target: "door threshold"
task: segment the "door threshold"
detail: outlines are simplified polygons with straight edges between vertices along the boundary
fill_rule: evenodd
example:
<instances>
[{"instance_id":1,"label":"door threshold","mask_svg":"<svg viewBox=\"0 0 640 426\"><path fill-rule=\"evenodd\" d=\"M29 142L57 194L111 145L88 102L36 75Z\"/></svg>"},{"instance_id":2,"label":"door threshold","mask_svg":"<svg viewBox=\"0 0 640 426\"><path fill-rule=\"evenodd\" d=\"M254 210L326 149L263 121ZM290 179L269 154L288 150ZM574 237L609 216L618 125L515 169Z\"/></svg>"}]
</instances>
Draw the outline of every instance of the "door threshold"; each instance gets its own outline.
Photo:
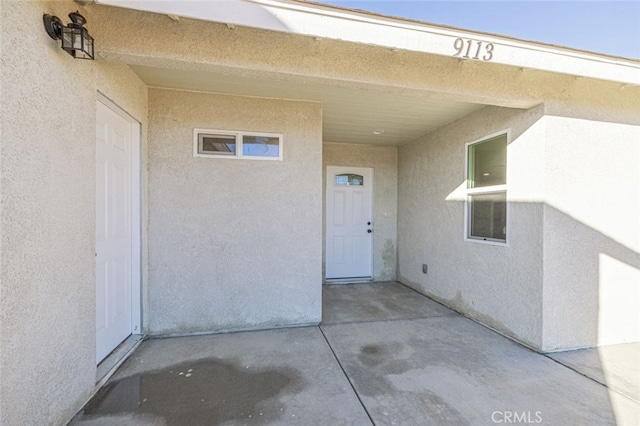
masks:
<instances>
[{"instance_id":1,"label":"door threshold","mask_svg":"<svg viewBox=\"0 0 640 426\"><path fill-rule=\"evenodd\" d=\"M103 360L97 365L96 381L98 387L102 386L120 366L135 350L139 346L143 339L143 336L139 334L132 334L126 339Z\"/></svg>"},{"instance_id":2,"label":"door threshold","mask_svg":"<svg viewBox=\"0 0 640 426\"><path fill-rule=\"evenodd\" d=\"M366 283L374 281L372 277L353 277L349 278L329 278L325 279L325 285L340 284L347 284Z\"/></svg>"}]
</instances>

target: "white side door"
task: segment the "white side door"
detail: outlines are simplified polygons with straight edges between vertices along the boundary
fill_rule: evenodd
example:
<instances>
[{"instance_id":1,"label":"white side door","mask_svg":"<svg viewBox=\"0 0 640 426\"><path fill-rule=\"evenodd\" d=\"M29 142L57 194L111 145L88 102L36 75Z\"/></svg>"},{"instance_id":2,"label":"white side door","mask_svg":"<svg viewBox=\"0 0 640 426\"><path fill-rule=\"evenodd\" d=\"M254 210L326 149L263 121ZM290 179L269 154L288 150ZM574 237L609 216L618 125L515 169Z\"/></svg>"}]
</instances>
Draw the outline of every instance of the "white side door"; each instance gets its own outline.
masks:
<instances>
[{"instance_id":1,"label":"white side door","mask_svg":"<svg viewBox=\"0 0 640 426\"><path fill-rule=\"evenodd\" d=\"M327 171L326 210L326 279L367 278L372 277L372 234L373 230L372 217L373 168L360 168L328 166Z\"/></svg>"},{"instance_id":2,"label":"white side door","mask_svg":"<svg viewBox=\"0 0 640 426\"><path fill-rule=\"evenodd\" d=\"M139 263L135 262L134 256L140 254L135 245L139 242L134 216L139 207L133 196L138 193L135 187L137 183L134 171L139 171L139 165L134 163L136 149L139 149L139 138L135 136L138 126L107 106L99 100L97 104L96 149L96 361L100 362L133 332L133 291L139 289L139 284L134 282L134 278L138 276Z\"/></svg>"}]
</instances>

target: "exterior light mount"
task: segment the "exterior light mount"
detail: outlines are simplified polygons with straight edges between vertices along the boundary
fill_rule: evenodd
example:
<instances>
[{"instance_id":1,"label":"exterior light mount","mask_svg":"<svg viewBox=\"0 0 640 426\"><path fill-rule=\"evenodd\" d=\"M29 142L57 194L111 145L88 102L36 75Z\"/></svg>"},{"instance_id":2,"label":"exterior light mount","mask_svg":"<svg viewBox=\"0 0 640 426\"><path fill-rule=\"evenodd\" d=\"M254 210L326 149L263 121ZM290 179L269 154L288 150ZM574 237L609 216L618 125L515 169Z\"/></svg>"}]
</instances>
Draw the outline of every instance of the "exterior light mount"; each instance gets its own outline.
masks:
<instances>
[{"instance_id":1,"label":"exterior light mount","mask_svg":"<svg viewBox=\"0 0 640 426\"><path fill-rule=\"evenodd\" d=\"M65 26L57 16L46 14L43 15L43 23L48 35L53 39L62 41L61 48L75 58L82 59L94 59L94 40L84 26L87 21L78 11L68 14L72 22Z\"/></svg>"}]
</instances>

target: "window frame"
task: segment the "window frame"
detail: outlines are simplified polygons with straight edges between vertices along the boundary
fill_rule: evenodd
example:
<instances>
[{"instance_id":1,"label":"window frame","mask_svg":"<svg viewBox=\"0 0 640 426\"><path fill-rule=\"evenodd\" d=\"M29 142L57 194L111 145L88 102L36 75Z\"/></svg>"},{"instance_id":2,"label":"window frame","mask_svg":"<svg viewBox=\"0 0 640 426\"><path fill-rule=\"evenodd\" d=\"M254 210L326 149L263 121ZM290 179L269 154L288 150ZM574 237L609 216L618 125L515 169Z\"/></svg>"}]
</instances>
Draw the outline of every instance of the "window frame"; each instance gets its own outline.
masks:
<instances>
[{"instance_id":1,"label":"window frame","mask_svg":"<svg viewBox=\"0 0 640 426\"><path fill-rule=\"evenodd\" d=\"M268 161L283 161L284 139L283 134L266 132L255 132L228 130L220 130L196 128L193 133L193 157L236 159ZM277 138L279 148L277 157L272 157L249 155L243 154L243 140L245 136ZM223 136L234 136L236 148L235 153L208 153L200 152L200 135Z\"/></svg>"},{"instance_id":2,"label":"window frame","mask_svg":"<svg viewBox=\"0 0 640 426\"><path fill-rule=\"evenodd\" d=\"M465 191L464 214L464 241L468 242L507 247L509 246L509 240L510 205L508 195L508 165L509 161L508 148L511 141L511 129L509 128L488 135L470 142L465 143L464 149L465 167L464 173L465 177L464 184ZM471 146L490 141L490 140L503 135L506 135L506 147L505 184L493 185L475 188L469 188L469 150ZM498 193L504 193L506 201L505 212L506 217L505 222L505 240L483 237L477 237L471 236L471 223L472 219L471 210L471 197L474 195L488 195Z\"/></svg>"}]
</instances>

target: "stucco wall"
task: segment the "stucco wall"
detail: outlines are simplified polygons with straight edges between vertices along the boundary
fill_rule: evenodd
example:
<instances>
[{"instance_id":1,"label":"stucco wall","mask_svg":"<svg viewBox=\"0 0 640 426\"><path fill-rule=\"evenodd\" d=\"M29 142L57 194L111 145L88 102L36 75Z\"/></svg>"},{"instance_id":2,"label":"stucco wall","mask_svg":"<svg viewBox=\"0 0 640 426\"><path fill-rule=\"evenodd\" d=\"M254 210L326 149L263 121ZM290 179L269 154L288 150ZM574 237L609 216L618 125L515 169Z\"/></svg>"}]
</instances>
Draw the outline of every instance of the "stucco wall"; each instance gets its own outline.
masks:
<instances>
[{"instance_id":1,"label":"stucco wall","mask_svg":"<svg viewBox=\"0 0 640 426\"><path fill-rule=\"evenodd\" d=\"M544 126L540 119L544 111L542 106L527 110L486 107L399 149L398 221L398 280L530 346L540 348L542 343L542 327L543 209L542 204L544 184ZM464 241L465 144L503 130L511 130L508 148L507 173L509 207L507 221L508 247ZM422 263L428 264L428 274L422 272Z\"/></svg>"},{"instance_id":2,"label":"stucco wall","mask_svg":"<svg viewBox=\"0 0 640 426\"><path fill-rule=\"evenodd\" d=\"M397 147L393 146L376 146L334 143L323 143L323 200L326 200L326 170L327 166L369 167L374 169L373 220L374 227L373 242L373 280L378 281L395 280L396 276L397 240L396 236L397 220ZM323 266L325 257L326 210L323 206Z\"/></svg>"},{"instance_id":3,"label":"stucco wall","mask_svg":"<svg viewBox=\"0 0 640 426\"><path fill-rule=\"evenodd\" d=\"M149 212L149 257L150 279L148 317L150 334L176 334L318 323L321 319L322 177L321 108L320 104L154 89L150 89ZM284 161L236 160L221 158L197 158L193 156L193 128L280 133L284 134Z\"/></svg>"},{"instance_id":4,"label":"stucco wall","mask_svg":"<svg viewBox=\"0 0 640 426\"><path fill-rule=\"evenodd\" d=\"M541 106L525 111L487 107L399 149L398 264L399 280L488 325L536 349L550 351L640 340L640 163L640 125L624 113L618 121L612 111L576 108L567 104ZM511 130L507 164L508 206L508 247L463 242L464 222L464 144L505 129ZM422 262L430 266L426 276L420 270Z\"/></svg>"},{"instance_id":5,"label":"stucco wall","mask_svg":"<svg viewBox=\"0 0 640 426\"><path fill-rule=\"evenodd\" d=\"M128 67L74 59L62 50L43 30L42 13L56 14L66 21L68 12L84 9L73 1L33 2L2 1L2 62L0 82L2 89L2 133L0 190L2 197L0 216L0 243L2 255L0 263L0 401L0 425L19 425L66 424L93 392L96 379L95 346L95 128L96 90L100 91L127 110L144 124L146 116L146 88ZM20 45L19 52L12 45Z\"/></svg>"},{"instance_id":6,"label":"stucco wall","mask_svg":"<svg viewBox=\"0 0 640 426\"><path fill-rule=\"evenodd\" d=\"M544 220L544 350L551 350L636 341L640 341L640 125L622 124L611 122L554 116L546 116L545 176L546 180Z\"/></svg>"}]
</instances>

